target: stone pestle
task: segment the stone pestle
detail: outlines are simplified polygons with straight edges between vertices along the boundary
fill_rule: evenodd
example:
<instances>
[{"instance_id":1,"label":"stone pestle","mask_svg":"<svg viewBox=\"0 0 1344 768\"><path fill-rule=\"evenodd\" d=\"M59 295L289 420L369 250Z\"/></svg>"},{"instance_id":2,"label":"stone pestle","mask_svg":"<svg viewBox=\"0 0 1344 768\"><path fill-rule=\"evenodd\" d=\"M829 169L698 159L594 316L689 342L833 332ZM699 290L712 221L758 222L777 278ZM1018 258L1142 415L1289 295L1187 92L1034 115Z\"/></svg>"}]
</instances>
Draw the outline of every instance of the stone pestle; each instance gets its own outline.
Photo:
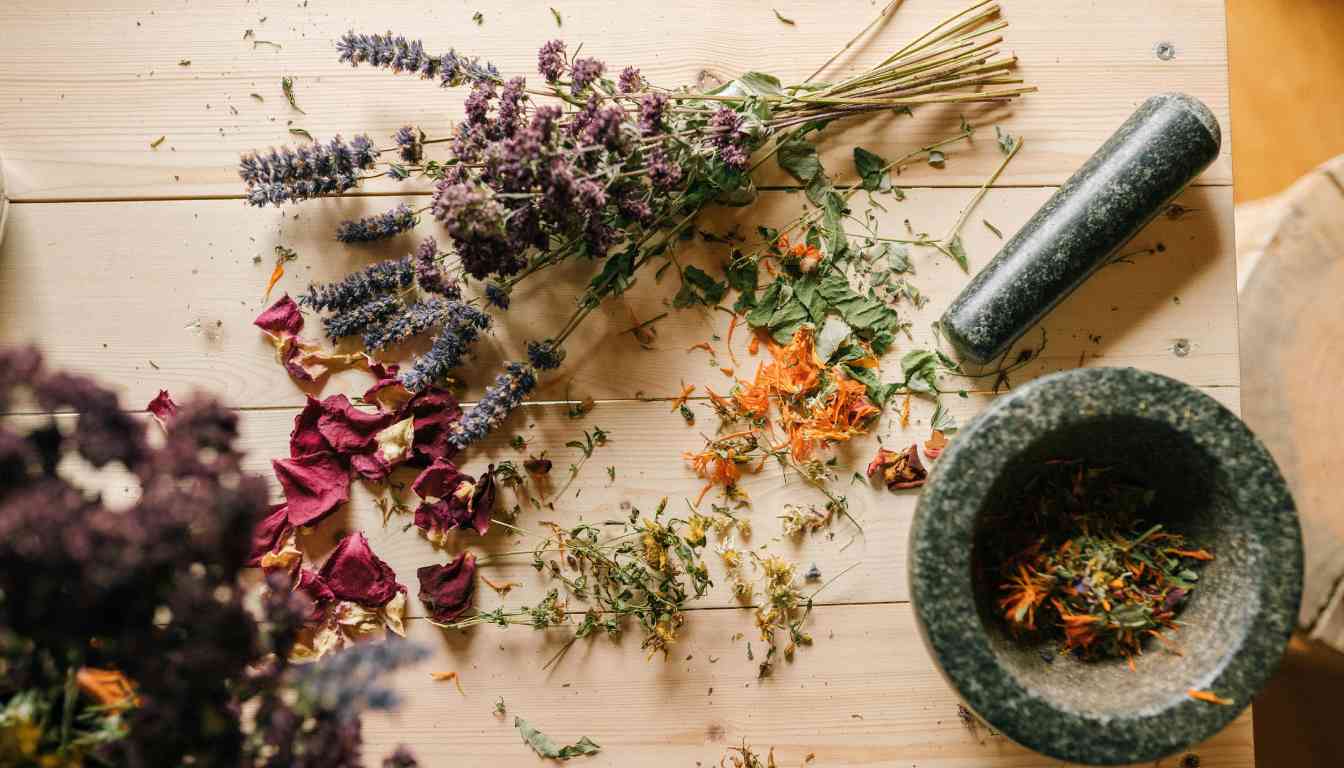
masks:
<instances>
[{"instance_id":1,"label":"stone pestle","mask_svg":"<svg viewBox=\"0 0 1344 768\"><path fill-rule=\"evenodd\" d=\"M974 277L941 317L941 330L961 358L981 365L999 357L1152 220L1192 181L1217 158L1222 135L1216 118L1205 105L1193 97L1174 93L1150 97L1003 247L991 262Z\"/></svg>"}]
</instances>

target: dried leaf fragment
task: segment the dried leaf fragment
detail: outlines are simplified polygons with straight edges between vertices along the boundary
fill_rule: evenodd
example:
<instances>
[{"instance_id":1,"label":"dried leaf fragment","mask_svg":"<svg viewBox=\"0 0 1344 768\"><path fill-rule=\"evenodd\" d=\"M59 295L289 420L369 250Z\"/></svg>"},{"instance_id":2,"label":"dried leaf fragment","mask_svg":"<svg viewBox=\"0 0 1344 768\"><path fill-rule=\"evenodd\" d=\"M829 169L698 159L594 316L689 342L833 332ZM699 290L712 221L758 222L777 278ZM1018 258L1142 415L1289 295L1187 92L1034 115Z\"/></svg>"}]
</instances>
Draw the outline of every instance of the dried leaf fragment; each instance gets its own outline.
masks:
<instances>
[{"instance_id":1,"label":"dried leaf fragment","mask_svg":"<svg viewBox=\"0 0 1344 768\"><path fill-rule=\"evenodd\" d=\"M562 746L557 745L552 739L532 726L526 721L519 717L515 717L514 724L525 742L539 755L543 757L558 760L566 760L580 756L588 756L598 754L601 747L586 736L582 737L574 744Z\"/></svg>"}]
</instances>

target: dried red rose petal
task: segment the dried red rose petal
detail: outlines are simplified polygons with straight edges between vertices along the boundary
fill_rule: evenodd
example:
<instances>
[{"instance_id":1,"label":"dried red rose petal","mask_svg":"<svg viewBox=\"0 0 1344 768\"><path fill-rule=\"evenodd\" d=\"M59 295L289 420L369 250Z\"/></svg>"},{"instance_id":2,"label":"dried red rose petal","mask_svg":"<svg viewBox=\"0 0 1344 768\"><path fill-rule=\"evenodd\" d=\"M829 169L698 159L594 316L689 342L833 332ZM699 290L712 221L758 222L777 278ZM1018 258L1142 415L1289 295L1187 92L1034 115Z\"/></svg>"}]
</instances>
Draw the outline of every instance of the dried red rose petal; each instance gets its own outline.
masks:
<instances>
[{"instance_id":1,"label":"dried red rose petal","mask_svg":"<svg viewBox=\"0 0 1344 768\"><path fill-rule=\"evenodd\" d=\"M357 531L349 534L341 540L321 568L319 574L336 597L368 607L381 607L407 588L397 582L395 573L391 567L373 553L364 534Z\"/></svg>"},{"instance_id":2,"label":"dried red rose petal","mask_svg":"<svg viewBox=\"0 0 1344 768\"><path fill-rule=\"evenodd\" d=\"M294 425L290 438L290 457L297 457L332 450L331 446L322 435L318 428L318 421L323 412L322 403L308 395L306 404L302 411L295 417Z\"/></svg>"},{"instance_id":3,"label":"dried red rose petal","mask_svg":"<svg viewBox=\"0 0 1344 768\"><path fill-rule=\"evenodd\" d=\"M413 396L401 383L397 375L399 369L398 365L373 362L369 367L371 373L378 381L363 394L363 401L377 405L383 411L397 414L398 419L406 417L403 411Z\"/></svg>"},{"instance_id":4,"label":"dried red rose petal","mask_svg":"<svg viewBox=\"0 0 1344 768\"><path fill-rule=\"evenodd\" d=\"M148 403L147 409L160 426L166 429L178 413L178 406L174 401L167 390L160 390L156 397Z\"/></svg>"},{"instance_id":5,"label":"dried red rose petal","mask_svg":"<svg viewBox=\"0 0 1344 768\"><path fill-rule=\"evenodd\" d=\"M272 462L274 471L283 489L287 504L289 522L295 526L311 525L323 519L349 498L350 472L333 452L321 452Z\"/></svg>"},{"instance_id":6,"label":"dried red rose petal","mask_svg":"<svg viewBox=\"0 0 1344 768\"><path fill-rule=\"evenodd\" d=\"M284 503L271 505L267 514L256 525L253 530L251 551L246 563L247 567L259 567L263 556L275 550L293 528L288 519L287 507Z\"/></svg>"},{"instance_id":7,"label":"dried red rose petal","mask_svg":"<svg viewBox=\"0 0 1344 768\"><path fill-rule=\"evenodd\" d=\"M340 454L368 453L374 449L376 434L395 422L395 415L378 412L368 412L355 408L344 394L336 394L321 401L321 412L317 422L317 429L329 444Z\"/></svg>"},{"instance_id":8,"label":"dried red rose petal","mask_svg":"<svg viewBox=\"0 0 1344 768\"><path fill-rule=\"evenodd\" d=\"M543 457L530 457L523 462L525 471L533 475L546 475L550 473L553 465L552 461Z\"/></svg>"},{"instance_id":9,"label":"dried red rose petal","mask_svg":"<svg viewBox=\"0 0 1344 768\"><path fill-rule=\"evenodd\" d=\"M471 607L475 584L476 559L470 552L463 552L448 564L424 566L416 570L420 585L419 599L428 611L432 620L444 623L454 621Z\"/></svg>"},{"instance_id":10,"label":"dried red rose petal","mask_svg":"<svg viewBox=\"0 0 1344 768\"><path fill-rule=\"evenodd\" d=\"M397 418L404 418L408 415L414 416L414 431L413 464L424 465L439 459L451 459L458 451L450 441L451 427L462 418L462 411L456 399L446 390L431 388L418 393L408 402Z\"/></svg>"},{"instance_id":11,"label":"dried red rose petal","mask_svg":"<svg viewBox=\"0 0 1344 768\"><path fill-rule=\"evenodd\" d=\"M927 471L920 460L917 444L912 444L908 449L898 452L880 448L877 454L866 469L869 479L878 476L891 490L908 489L923 486L927 477Z\"/></svg>"},{"instance_id":12,"label":"dried red rose petal","mask_svg":"<svg viewBox=\"0 0 1344 768\"><path fill-rule=\"evenodd\" d=\"M381 482L389 476L393 467L389 462L377 453L357 454L351 457L351 465L354 471L364 479L373 482Z\"/></svg>"},{"instance_id":13,"label":"dried red rose petal","mask_svg":"<svg viewBox=\"0 0 1344 768\"><path fill-rule=\"evenodd\" d=\"M308 617L309 622L320 621L328 605L336 600L336 596L320 575L308 569L301 569L297 583L294 587L294 591L299 592L309 599L312 605L312 609Z\"/></svg>"},{"instance_id":14,"label":"dried red rose petal","mask_svg":"<svg viewBox=\"0 0 1344 768\"><path fill-rule=\"evenodd\" d=\"M422 498L446 498L453 495L463 482L475 482L470 476L463 473L450 461L441 459L436 461L418 475L412 484L412 490Z\"/></svg>"},{"instance_id":15,"label":"dried red rose petal","mask_svg":"<svg viewBox=\"0 0 1344 768\"><path fill-rule=\"evenodd\" d=\"M286 294L255 318L254 325L275 336L297 336L302 330L304 326L304 320L297 303Z\"/></svg>"},{"instance_id":16,"label":"dried red rose petal","mask_svg":"<svg viewBox=\"0 0 1344 768\"><path fill-rule=\"evenodd\" d=\"M472 521L475 528L480 535L484 535L489 529L497 501L498 489L494 473L494 465L490 463L486 472L477 481L471 501Z\"/></svg>"}]
</instances>

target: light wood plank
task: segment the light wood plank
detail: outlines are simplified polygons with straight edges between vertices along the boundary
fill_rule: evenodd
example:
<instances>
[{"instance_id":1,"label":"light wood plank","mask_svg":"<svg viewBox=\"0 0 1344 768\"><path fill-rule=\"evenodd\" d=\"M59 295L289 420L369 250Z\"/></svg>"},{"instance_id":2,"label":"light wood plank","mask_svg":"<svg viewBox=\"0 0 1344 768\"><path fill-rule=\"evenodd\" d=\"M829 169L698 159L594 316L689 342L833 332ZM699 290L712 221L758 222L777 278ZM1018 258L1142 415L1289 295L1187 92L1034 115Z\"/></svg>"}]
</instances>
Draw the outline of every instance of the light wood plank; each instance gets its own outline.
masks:
<instances>
[{"instance_id":1,"label":"light wood plank","mask_svg":"<svg viewBox=\"0 0 1344 768\"><path fill-rule=\"evenodd\" d=\"M397 675L407 699L397 715L365 717L365 741L369 755L383 754L402 742L412 744L425 765L477 764L534 766L539 763L511 725L515 714L565 743L587 734L604 747L601 754L584 762L595 766L717 765L726 748L746 740L763 752L773 744L779 766L799 766L808 752L816 752L815 766L883 766L887 768L1062 768L1063 764L1030 752L982 728L971 731L957 717L957 699L923 651L909 605L819 607L810 623L815 645L800 650L793 664L779 664L771 678L756 680L756 663L746 659L746 640L755 638L749 611L698 611L686 625L678 652L671 661L645 661L632 636L615 645L603 637L578 645L549 673L539 668L559 647L560 637L542 638L533 630L488 628L468 634L442 633L423 622L411 622L410 637L433 646L435 656ZM1252 723L1249 710L1220 734L1194 749L1205 768L1247 768L1254 765ZM429 682L430 671L459 671L465 697L449 682ZM503 697L508 716L495 717L492 707ZM1176 768L1179 755L1156 763L1157 768Z\"/></svg>"},{"instance_id":2,"label":"light wood plank","mask_svg":"<svg viewBox=\"0 0 1344 768\"><path fill-rule=\"evenodd\" d=\"M562 7L565 27L557 29L546 0L466 6L402 0L372 4L346 0L307 4L235 0L114 2L18 0L0 7L6 42L0 53L0 144L15 199L143 198L241 194L235 166L240 151L289 141L290 121L318 136L366 131L382 140L407 121L435 127L459 116L463 93L365 68L353 70L337 62L332 41L349 29L423 34L430 50L456 49L492 59L504 73L534 75L536 48L557 35L618 68L637 63L653 81L672 86L762 69L791 82L805 78L877 13L868 0L793 0L785 10L797 26L777 22L768 3L752 2L731 10L715 0L698 0L668 5L571 0ZM835 131L828 140L827 167L849 171L849 147L858 143L890 156L955 132L962 111L976 123L997 124L1025 137L1033 151L1022 155L1004 177L1005 184L1059 184L1083 162L1145 97L1164 91L1184 90L1208 102L1223 125L1225 150L1200 183L1230 185L1226 36L1222 0L1154 0L1080 4L1072 0L1004 3L1010 26L1003 49L1021 57L1020 74L1041 91L1006 109L926 107L913 119L893 115ZM891 23L836 64L839 73L871 64L968 3L957 0L908 0ZM910 184L977 185L1000 159L989 128L972 150L953 152L945 170L913 166L904 178ZM280 91L281 76L293 76L302 115L289 109ZM246 29L284 46L278 51L243 38ZM1165 62L1153 53L1158 42L1172 43L1177 55ZM476 7L485 15L480 27L470 21ZM148 145L161 134L167 139L156 151Z\"/></svg>"},{"instance_id":3,"label":"light wood plank","mask_svg":"<svg viewBox=\"0 0 1344 768\"><path fill-rule=\"evenodd\" d=\"M478 475L492 462L508 459L516 463L544 450L555 466L545 486L528 488L544 503L540 507L508 490L501 492L501 511L520 505L517 526L541 533L540 521L552 521L567 527L579 523L626 519L625 503L651 515L660 498L668 497L667 513L685 520L704 485L681 460L682 452L703 447L703 434L713 434L718 420L705 402L691 403L697 422L690 426L664 403L611 402L599 404L585 419L571 419L563 406L527 406L485 442L460 458L465 471ZM862 471L880 444L902 447L928 439L932 405L922 400L912 401L910 426L903 430L896 419L884 420L875 433L828 452L839 460L833 492L846 496L862 531L851 521L836 518L827 529L795 539L783 536L779 516L785 503L824 505L825 497L791 473L786 479L775 466L745 478L741 484L753 505L734 513L752 523L752 538L732 537L731 544L742 550L764 548L800 563L800 572L815 562L826 578L853 567L817 598L823 604L902 602L910 599L905 568L909 526L919 494L913 490L895 493L851 475ZM316 568L345 531L364 530L375 552L389 563L411 591L408 616L426 615L416 598L416 569L471 549L480 559L496 553L532 550L537 541L496 526L482 539L473 531L456 533L441 550L416 532L409 514L393 517L386 526L375 502L378 497L401 498L413 508L418 500L409 490L400 493L355 481L350 503L301 538L300 545ZM241 447L247 452L246 469L268 478L275 499L284 498L272 476L270 459L286 457L296 409L243 411ZM481 565L482 573L496 582L513 581L522 584L503 598L480 584L477 605L484 609L534 603L559 584L535 573L529 556L516 556ZM711 534L705 560L718 587L694 605L704 608L739 607L715 550L721 539ZM134 497L134 484L115 474L91 476L75 469L117 503ZM563 444L596 425L610 434L608 446L596 448L591 459L581 463L581 452ZM992 400L992 395L976 394L966 398L945 398L954 417L964 425ZM1235 411L1240 396L1238 387L1212 387L1203 391ZM10 416L11 423L30 426L48 416ZM524 436L529 446L522 452L507 445L514 434ZM707 515L718 494L713 491L700 506ZM409 484L415 470L406 470L393 479ZM573 482L566 485L571 464L581 464ZM617 467L615 482L608 477L607 466ZM59 415L59 422L70 423L73 415Z\"/></svg>"},{"instance_id":4,"label":"light wood plank","mask_svg":"<svg viewBox=\"0 0 1344 768\"><path fill-rule=\"evenodd\" d=\"M39 343L59 365L96 374L121 390L129 408L145 404L160 389L213 391L235 406L301 405L304 396L282 370L252 320L263 306L261 292L274 262L272 246L285 243L301 254L274 292L299 293L313 280L337 279L372 257L407 253L416 241L411 235L374 251L346 247L328 239L336 221L394 201L365 198L299 208L297 220L275 211L257 212L232 201L14 205L0 259L0 340ZM1163 216L1133 242L1133 251L1162 244L1166 252L1135 255L1131 262L1105 268L1044 321L1048 339L1044 356L1022 373L1027 376L1084 365L1133 365L1206 386L1238 384L1234 246L1230 188L1198 187L1179 198L1182 205L1196 210L1175 221ZM678 285L671 274L658 283L649 268L622 302L610 302L573 337L566 366L543 381L538 398L676 396L682 380L727 391L732 381L691 345L728 334L727 313L666 308ZM474 398L510 356L520 354L525 342L559 326L594 267L585 263L523 283L475 362L462 372ZM1010 235L1050 196L1049 188L993 189L964 229L973 272L985 264L1001 244L982 219ZM887 358L890 367L906 349L931 343L931 325L968 279L951 261L928 250L916 250L914 282L930 300L919 312L903 304L914 340L903 340ZM901 204L884 197L885 212L875 209L881 233L904 237L907 225L941 236L950 227L973 190L917 189ZM752 233L757 223L781 224L797 213L802 197L768 192L752 212L732 211L705 220L703 229ZM680 258L718 272L728 248L699 242L682 247ZM657 324L656 350L644 351L630 333L633 310L642 320L668 309L672 315ZM749 335L743 326L734 335L737 375L749 376L756 364L746 350ZM352 372L335 376L326 390L362 392L371 381L366 373ZM713 341L719 366L733 366L722 341ZM1191 341L1188 356L1173 353L1180 337ZM427 221L416 234L441 234L436 222ZM869 206L863 195L854 197L856 216ZM320 324L310 318L308 336L320 338ZM1032 331L1023 344L1039 345L1040 332Z\"/></svg>"}]
</instances>

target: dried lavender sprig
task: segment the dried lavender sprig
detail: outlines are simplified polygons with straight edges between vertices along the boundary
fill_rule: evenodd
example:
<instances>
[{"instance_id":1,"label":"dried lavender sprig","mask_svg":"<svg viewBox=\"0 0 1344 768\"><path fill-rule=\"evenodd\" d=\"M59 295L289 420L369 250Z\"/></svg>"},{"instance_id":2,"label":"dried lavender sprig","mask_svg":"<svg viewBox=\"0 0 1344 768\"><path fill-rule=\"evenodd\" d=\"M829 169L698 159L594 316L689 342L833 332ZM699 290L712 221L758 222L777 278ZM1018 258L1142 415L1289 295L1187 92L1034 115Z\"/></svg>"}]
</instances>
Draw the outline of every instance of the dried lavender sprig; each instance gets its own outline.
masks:
<instances>
[{"instance_id":1,"label":"dried lavender sprig","mask_svg":"<svg viewBox=\"0 0 1344 768\"><path fill-rule=\"evenodd\" d=\"M399 298L392 296L381 296L322 319L324 328L329 338L336 339L361 333L368 327L389 317L404 306Z\"/></svg>"},{"instance_id":2,"label":"dried lavender sprig","mask_svg":"<svg viewBox=\"0 0 1344 768\"><path fill-rule=\"evenodd\" d=\"M535 387L537 382L534 369L522 363L511 362L506 365L506 371L498 376L482 398L454 427L450 440L460 449L483 438L502 423L507 417Z\"/></svg>"},{"instance_id":3,"label":"dried lavender sprig","mask_svg":"<svg viewBox=\"0 0 1344 768\"><path fill-rule=\"evenodd\" d=\"M414 228L418 223L418 218L413 210L406 204L401 204L389 211L355 220L348 220L339 225L336 235L338 241L347 243L370 242L390 238Z\"/></svg>"},{"instance_id":4,"label":"dried lavender sprig","mask_svg":"<svg viewBox=\"0 0 1344 768\"><path fill-rule=\"evenodd\" d=\"M416 392L447 377L452 370L459 366L481 332L490 326L491 316L467 304L456 302L451 304L444 326L427 352L417 360L413 367L400 374L401 383L411 392Z\"/></svg>"},{"instance_id":5,"label":"dried lavender sprig","mask_svg":"<svg viewBox=\"0 0 1344 768\"><path fill-rule=\"evenodd\" d=\"M340 61L356 66L361 63L387 68L395 72L414 72L427 79L437 77L443 86L455 86L465 82L501 81L498 69L488 62L481 63L478 58L461 56L453 50L440 56L426 54L422 42L390 34L358 34L350 30L337 41Z\"/></svg>"},{"instance_id":6,"label":"dried lavender sprig","mask_svg":"<svg viewBox=\"0 0 1344 768\"><path fill-rule=\"evenodd\" d=\"M379 295L410 286L415 274L410 256L398 260L379 262L338 281L323 285L310 285L308 292L299 297L299 303L317 310L343 311L364 303Z\"/></svg>"},{"instance_id":7,"label":"dried lavender sprig","mask_svg":"<svg viewBox=\"0 0 1344 768\"><path fill-rule=\"evenodd\" d=\"M413 304L401 313L394 315L383 322L370 325L363 335L364 344L368 350L381 350L422 333L442 323L447 315L449 304L439 298L432 298Z\"/></svg>"},{"instance_id":8,"label":"dried lavender sprig","mask_svg":"<svg viewBox=\"0 0 1344 768\"><path fill-rule=\"evenodd\" d=\"M367 135L358 135L348 144L338 135L328 143L276 148L264 153L254 152L242 155L239 165L239 175L247 185L248 203L258 206L296 201L343 192L358 184L357 171L372 169L379 153Z\"/></svg>"},{"instance_id":9,"label":"dried lavender sprig","mask_svg":"<svg viewBox=\"0 0 1344 768\"><path fill-rule=\"evenodd\" d=\"M417 163L423 158L423 145L424 133L412 125L405 125L396 132L393 137L395 142L399 148L402 160L408 163Z\"/></svg>"},{"instance_id":10,"label":"dried lavender sprig","mask_svg":"<svg viewBox=\"0 0 1344 768\"><path fill-rule=\"evenodd\" d=\"M342 719L354 718L361 709L387 710L396 706L398 700L395 691L383 685L381 680L396 669L418 662L429 655L427 648L408 641L389 638L385 642L359 644L323 659L320 663L297 668L295 684L301 698L319 712L331 713Z\"/></svg>"}]
</instances>

